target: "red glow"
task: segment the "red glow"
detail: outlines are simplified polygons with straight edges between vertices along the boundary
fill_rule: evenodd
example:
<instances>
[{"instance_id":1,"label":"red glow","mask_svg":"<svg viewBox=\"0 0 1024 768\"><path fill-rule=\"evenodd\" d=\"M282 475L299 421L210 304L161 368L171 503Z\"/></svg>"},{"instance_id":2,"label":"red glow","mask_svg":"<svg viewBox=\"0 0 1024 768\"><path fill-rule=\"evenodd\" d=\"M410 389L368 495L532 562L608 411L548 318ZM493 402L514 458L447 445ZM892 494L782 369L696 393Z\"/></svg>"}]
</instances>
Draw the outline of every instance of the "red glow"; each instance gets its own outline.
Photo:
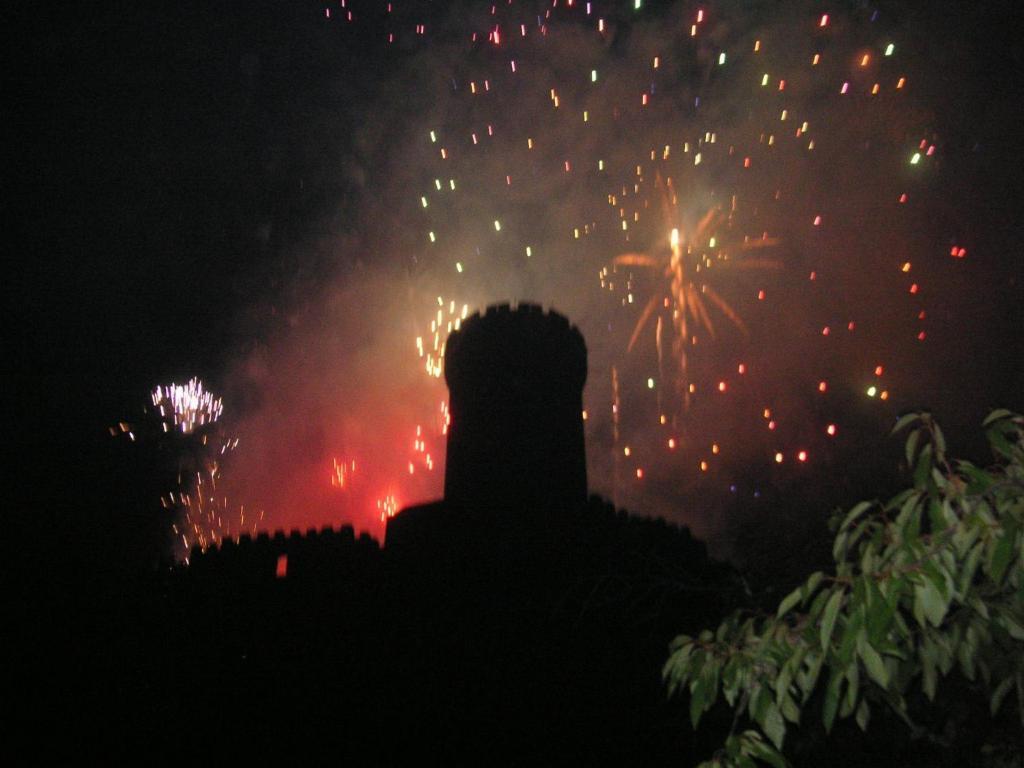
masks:
<instances>
[{"instance_id":1,"label":"red glow","mask_svg":"<svg viewBox=\"0 0 1024 768\"><path fill-rule=\"evenodd\" d=\"M275 577L279 579L286 578L288 565L288 554L282 554L277 557L275 572Z\"/></svg>"}]
</instances>

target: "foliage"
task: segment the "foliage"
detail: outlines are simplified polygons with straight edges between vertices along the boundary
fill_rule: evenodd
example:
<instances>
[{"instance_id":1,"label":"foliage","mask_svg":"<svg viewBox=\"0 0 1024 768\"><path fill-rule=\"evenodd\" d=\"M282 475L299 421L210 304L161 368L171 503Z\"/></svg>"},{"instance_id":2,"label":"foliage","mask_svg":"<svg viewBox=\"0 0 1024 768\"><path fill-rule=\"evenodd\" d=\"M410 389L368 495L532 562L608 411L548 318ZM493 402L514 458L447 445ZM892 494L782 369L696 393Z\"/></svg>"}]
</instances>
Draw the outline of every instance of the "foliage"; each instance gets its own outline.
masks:
<instances>
[{"instance_id":1,"label":"foliage","mask_svg":"<svg viewBox=\"0 0 1024 768\"><path fill-rule=\"evenodd\" d=\"M982 692L993 717L1015 696L1020 722L1024 721L1024 417L998 409L983 424L997 462L990 469L947 459L944 433L926 412L902 417L893 432L912 427L906 442L906 459L913 472L913 485L886 502L864 501L835 519L834 575L816 572L781 601L775 614L764 618L737 611L715 630L676 638L663 672L671 695L688 689L693 728L722 695L733 712L733 729L722 748L700 768L788 764L782 752L786 735L813 708L828 732L838 720L852 716L863 731L874 716L897 715L916 737L942 739L916 722L907 701L922 695L931 703L944 679L959 673L971 689ZM739 732L741 720L752 727Z\"/></svg>"}]
</instances>

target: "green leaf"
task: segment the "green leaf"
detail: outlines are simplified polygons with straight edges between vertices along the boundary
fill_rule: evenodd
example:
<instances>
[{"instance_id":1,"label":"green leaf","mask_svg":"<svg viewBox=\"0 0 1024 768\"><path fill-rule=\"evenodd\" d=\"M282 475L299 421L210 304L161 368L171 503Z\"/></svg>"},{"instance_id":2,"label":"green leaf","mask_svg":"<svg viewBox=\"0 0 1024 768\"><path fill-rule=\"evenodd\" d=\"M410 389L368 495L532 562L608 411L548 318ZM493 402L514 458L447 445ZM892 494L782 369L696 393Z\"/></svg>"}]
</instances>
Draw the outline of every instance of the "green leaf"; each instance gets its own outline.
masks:
<instances>
[{"instance_id":1,"label":"green leaf","mask_svg":"<svg viewBox=\"0 0 1024 768\"><path fill-rule=\"evenodd\" d=\"M869 642L874 645L879 645L884 641L890 628L898 599L898 594L894 592L888 599L882 594L876 582L872 579L869 583L870 604L867 611L866 624Z\"/></svg>"},{"instance_id":2,"label":"green leaf","mask_svg":"<svg viewBox=\"0 0 1024 768\"><path fill-rule=\"evenodd\" d=\"M913 479L915 488L922 489L926 488L927 480L929 476L932 465L932 456L933 450L931 445L926 445L922 450L918 458L915 466Z\"/></svg>"},{"instance_id":3,"label":"green leaf","mask_svg":"<svg viewBox=\"0 0 1024 768\"><path fill-rule=\"evenodd\" d=\"M777 749L781 749L785 735L786 729L785 723L781 714L774 702L770 702L770 704L766 711L764 719L760 724L766 734Z\"/></svg>"},{"instance_id":4,"label":"green leaf","mask_svg":"<svg viewBox=\"0 0 1024 768\"><path fill-rule=\"evenodd\" d=\"M909 467L914 466L915 455L918 442L920 438L920 432L914 430L908 437L905 447L905 454L908 466Z\"/></svg>"},{"instance_id":5,"label":"green leaf","mask_svg":"<svg viewBox=\"0 0 1024 768\"><path fill-rule=\"evenodd\" d=\"M870 717L870 710L866 698L860 701L857 708L855 718L858 725L862 732L866 732Z\"/></svg>"},{"instance_id":6,"label":"green leaf","mask_svg":"<svg viewBox=\"0 0 1024 768\"><path fill-rule=\"evenodd\" d=\"M983 428L987 428L999 421L1015 417L1014 413L1006 409L996 409L991 412L984 420L982 424Z\"/></svg>"},{"instance_id":7,"label":"green leaf","mask_svg":"<svg viewBox=\"0 0 1024 768\"><path fill-rule=\"evenodd\" d=\"M763 761L776 768L787 768L787 764L785 758L775 749L771 746L765 743L760 738L754 739L752 735L745 743L747 751L752 757ZM743 735L751 734L756 735L755 732L749 731Z\"/></svg>"},{"instance_id":8,"label":"green leaf","mask_svg":"<svg viewBox=\"0 0 1024 768\"><path fill-rule=\"evenodd\" d=\"M920 649L920 655L922 667L922 679L923 689L929 700L933 701L935 696L937 684L937 670L936 649L934 645L926 638L923 642Z\"/></svg>"},{"instance_id":9,"label":"green leaf","mask_svg":"<svg viewBox=\"0 0 1024 768\"><path fill-rule=\"evenodd\" d=\"M996 583L1001 582L1013 555L1014 543L1015 536L1013 530L1007 530L997 541L993 551L992 559L990 569L991 577Z\"/></svg>"},{"instance_id":10,"label":"green leaf","mask_svg":"<svg viewBox=\"0 0 1024 768\"><path fill-rule=\"evenodd\" d=\"M874 506L876 502L870 501L862 501L854 506L847 514L840 525L840 530L845 530L856 520L867 511Z\"/></svg>"},{"instance_id":11,"label":"green leaf","mask_svg":"<svg viewBox=\"0 0 1024 768\"><path fill-rule=\"evenodd\" d=\"M792 696L787 693L783 697L779 705L782 714L785 719L798 725L801 718L801 711Z\"/></svg>"},{"instance_id":12,"label":"green leaf","mask_svg":"<svg viewBox=\"0 0 1024 768\"><path fill-rule=\"evenodd\" d=\"M823 723L827 732L830 732L835 720L838 709L840 695L842 691L842 687L845 677L841 670L835 669L832 673L826 691L825 699L823 707Z\"/></svg>"},{"instance_id":13,"label":"green leaf","mask_svg":"<svg viewBox=\"0 0 1024 768\"><path fill-rule=\"evenodd\" d=\"M804 588L802 586L796 588L781 601L778 608L776 616L780 618L789 611L801 601Z\"/></svg>"},{"instance_id":14,"label":"green leaf","mask_svg":"<svg viewBox=\"0 0 1024 768\"><path fill-rule=\"evenodd\" d=\"M942 431L937 423L933 422L932 423L933 436L936 453L936 455L940 458L944 456L946 449L946 442Z\"/></svg>"},{"instance_id":15,"label":"green leaf","mask_svg":"<svg viewBox=\"0 0 1024 768\"><path fill-rule=\"evenodd\" d=\"M891 431L891 434L895 434L916 421L920 420L921 416L919 413L915 412L906 414L899 418Z\"/></svg>"},{"instance_id":16,"label":"green leaf","mask_svg":"<svg viewBox=\"0 0 1024 768\"><path fill-rule=\"evenodd\" d=\"M691 686L690 713L692 727L696 730L704 710L704 706L706 701L705 695L705 682L702 677L698 677Z\"/></svg>"},{"instance_id":17,"label":"green leaf","mask_svg":"<svg viewBox=\"0 0 1024 768\"><path fill-rule=\"evenodd\" d=\"M991 697L990 704L990 711L992 716L996 715L1001 707L1003 701L1012 686L1014 681L1012 677L1006 677L995 689Z\"/></svg>"},{"instance_id":18,"label":"green leaf","mask_svg":"<svg viewBox=\"0 0 1024 768\"><path fill-rule=\"evenodd\" d=\"M823 655L827 653L843 596L843 588L838 588L829 599L824 611L820 631L820 641Z\"/></svg>"},{"instance_id":19,"label":"green leaf","mask_svg":"<svg viewBox=\"0 0 1024 768\"><path fill-rule=\"evenodd\" d=\"M889 674L881 655L867 642L864 634L862 632L861 639L858 643L858 652L865 665L867 671L870 678L882 688L887 688L890 681Z\"/></svg>"},{"instance_id":20,"label":"green leaf","mask_svg":"<svg viewBox=\"0 0 1024 768\"><path fill-rule=\"evenodd\" d=\"M960 596L965 598L970 589L984 549L984 541L978 541L972 548L965 561L961 570L958 588Z\"/></svg>"},{"instance_id":21,"label":"green leaf","mask_svg":"<svg viewBox=\"0 0 1024 768\"><path fill-rule=\"evenodd\" d=\"M822 571L815 571L806 581L803 588L802 600L806 600L811 595L815 592L820 585L824 575Z\"/></svg>"},{"instance_id":22,"label":"green leaf","mask_svg":"<svg viewBox=\"0 0 1024 768\"><path fill-rule=\"evenodd\" d=\"M845 695L843 698L839 713L840 718L844 718L853 713L857 701L859 690L859 666L854 662L849 665L846 671L846 676L848 683Z\"/></svg>"},{"instance_id":23,"label":"green leaf","mask_svg":"<svg viewBox=\"0 0 1024 768\"><path fill-rule=\"evenodd\" d=\"M937 627L943 622L947 609L947 602L940 593L931 580L926 580L915 586L915 603L914 607L915 617L923 624L918 616L918 606L920 606L920 611L930 624Z\"/></svg>"}]
</instances>

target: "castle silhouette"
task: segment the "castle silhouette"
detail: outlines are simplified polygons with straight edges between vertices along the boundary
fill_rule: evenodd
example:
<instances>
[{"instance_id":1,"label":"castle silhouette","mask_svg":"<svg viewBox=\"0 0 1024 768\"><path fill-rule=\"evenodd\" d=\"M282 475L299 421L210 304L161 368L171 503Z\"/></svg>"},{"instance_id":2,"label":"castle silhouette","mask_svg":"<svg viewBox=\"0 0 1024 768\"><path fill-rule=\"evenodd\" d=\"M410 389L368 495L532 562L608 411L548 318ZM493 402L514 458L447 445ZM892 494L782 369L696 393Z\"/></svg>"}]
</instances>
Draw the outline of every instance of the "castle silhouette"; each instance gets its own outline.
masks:
<instances>
[{"instance_id":1,"label":"castle silhouette","mask_svg":"<svg viewBox=\"0 0 1024 768\"><path fill-rule=\"evenodd\" d=\"M445 363L451 413L443 500L403 510L388 523L384 546L347 528L247 537L192 555L190 565L168 579L159 600L145 607L137 638L125 644L119 670L129 732L158 742L169 740L166 722L217 722L258 754L286 742L295 754L321 749L378 763L685 763L697 747L679 703L667 701L659 676L669 640L677 633L696 630L718 619L736 594L732 570L709 559L704 546L684 528L626 514L587 492L582 406L587 360L583 336L563 316L530 304L494 306L468 319L448 339Z\"/></svg>"}]
</instances>

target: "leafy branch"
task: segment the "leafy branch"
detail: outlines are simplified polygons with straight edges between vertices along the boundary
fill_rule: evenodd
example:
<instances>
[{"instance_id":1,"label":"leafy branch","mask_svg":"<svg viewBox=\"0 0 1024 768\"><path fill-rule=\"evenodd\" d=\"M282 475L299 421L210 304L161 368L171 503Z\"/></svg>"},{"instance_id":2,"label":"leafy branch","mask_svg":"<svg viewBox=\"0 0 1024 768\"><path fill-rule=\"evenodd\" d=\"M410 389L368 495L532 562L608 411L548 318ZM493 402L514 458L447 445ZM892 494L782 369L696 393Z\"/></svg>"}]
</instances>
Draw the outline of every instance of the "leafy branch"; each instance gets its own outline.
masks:
<instances>
[{"instance_id":1,"label":"leafy branch","mask_svg":"<svg viewBox=\"0 0 1024 768\"><path fill-rule=\"evenodd\" d=\"M906 724L912 736L941 743L943 738L914 722L906 699L919 691L932 703L942 679L956 671L985 693L990 713L995 717L1010 694L1015 692L1019 719L1024 727L1024 417L999 409L988 416L983 425L997 462L985 470L965 461L948 459L944 434L927 412L901 417L892 432L910 429L904 451L914 484L886 502L863 501L835 520L834 574L815 572L781 601L773 616L759 617L736 611L715 630L674 639L663 673L670 695L688 691L693 728L721 696L734 712L733 727L721 749L700 768L752 768L758 763L787 766L783 750L787 731L806 715L812 695L823 692L820 721L829 732L837 720L851 717L865 731L876 712L892 713Z\"/></svg>"}]
</instances>

